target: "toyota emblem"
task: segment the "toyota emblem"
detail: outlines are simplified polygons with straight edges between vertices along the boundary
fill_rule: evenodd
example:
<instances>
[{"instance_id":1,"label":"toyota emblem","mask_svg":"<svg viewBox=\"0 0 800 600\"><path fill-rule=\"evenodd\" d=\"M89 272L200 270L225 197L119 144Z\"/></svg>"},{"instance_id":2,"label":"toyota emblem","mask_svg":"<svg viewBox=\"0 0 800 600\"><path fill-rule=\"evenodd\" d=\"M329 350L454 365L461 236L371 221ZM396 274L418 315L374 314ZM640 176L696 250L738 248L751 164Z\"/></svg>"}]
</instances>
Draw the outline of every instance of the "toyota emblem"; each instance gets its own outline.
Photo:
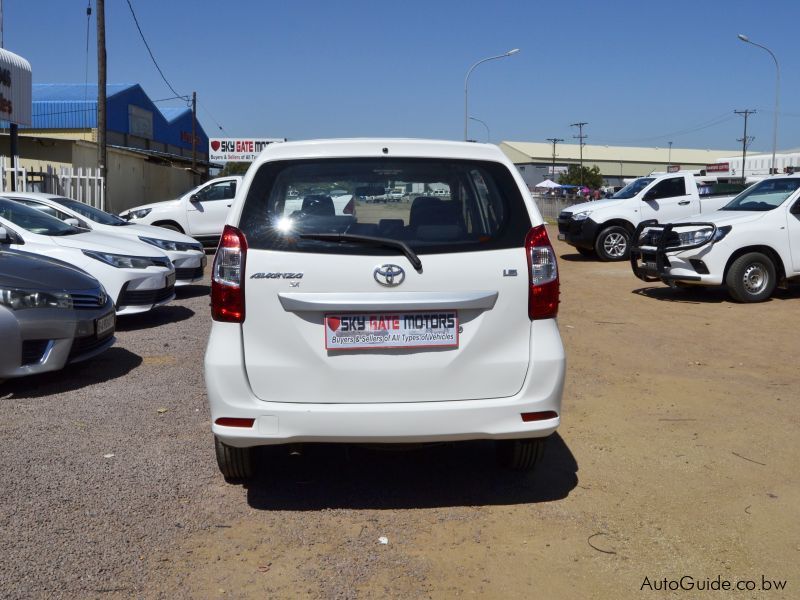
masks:
<instances>
[{"instance_id":1,"label":"toyota emblem","mask_svg":"<svg viewBox=\"0 0 800 600\"><path fill-rule=\"evenodd\" d=\"M405 271L400 266L392 264L385 264L375 268L373 275L377 283L383 286L390 287L394 287L399 285L405 280Z\"/></svg>"}]
</instances>

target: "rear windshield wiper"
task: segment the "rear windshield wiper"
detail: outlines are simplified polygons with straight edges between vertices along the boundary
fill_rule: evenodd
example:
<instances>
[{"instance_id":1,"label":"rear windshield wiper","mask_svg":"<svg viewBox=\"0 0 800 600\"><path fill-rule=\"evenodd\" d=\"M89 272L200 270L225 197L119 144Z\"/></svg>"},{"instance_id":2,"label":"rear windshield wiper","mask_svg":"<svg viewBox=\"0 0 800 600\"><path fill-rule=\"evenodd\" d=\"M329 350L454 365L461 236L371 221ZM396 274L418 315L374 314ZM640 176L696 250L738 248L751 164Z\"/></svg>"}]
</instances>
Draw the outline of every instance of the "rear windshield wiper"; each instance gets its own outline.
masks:
<instances>
[{"instance_id":1,"label":"rear windshield wiper","mask_svg":"<svg viewBox=\"0 0 800 600\"><path fill-rule=\"evenodd\" d=\"M421 261L415 252L405 243L401 241L389 238L341 233L305 233L298 236L303 239L336 242L352 242L382 246L399 249L408 259L414 268L418 271L422 271L422 265Z\"/></svg>"}]
</instances>

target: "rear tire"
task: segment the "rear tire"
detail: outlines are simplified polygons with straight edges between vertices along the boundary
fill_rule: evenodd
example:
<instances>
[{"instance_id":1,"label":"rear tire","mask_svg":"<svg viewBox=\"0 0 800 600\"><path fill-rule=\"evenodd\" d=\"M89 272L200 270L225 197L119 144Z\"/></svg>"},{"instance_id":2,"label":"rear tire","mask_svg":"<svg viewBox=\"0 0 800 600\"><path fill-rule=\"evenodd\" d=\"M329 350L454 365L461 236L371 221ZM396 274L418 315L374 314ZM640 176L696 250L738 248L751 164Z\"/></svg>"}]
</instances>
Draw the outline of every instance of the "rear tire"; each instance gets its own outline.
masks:
<instances>
[{"instance_id":1,"label":"rear tire","mask_svg":"<svg viewBox=\"0 0 800 600\"><path fill-rule=\"evenodd\" d=\"M215 436L215 448L217 461L219 469L227 482L231 483L244 482L252 477L253 469L253 448L239 448L230 446L222 442Z\"/></svg>"},{"instance_id":2,"label":"rear tire","mask_svg":"<svg viewBox=\"0 0 800 600\"><path fill-rule=\"evenodd\" d=\"M532 470L541 460L544 453L545 438L528 438L530 439L496 440L496 451L498 464L503 467L516 471L523 471Z\"/></svg>"},{"instance_id":3,"label":"rear tire","mask_svg":"<svg viewBox=\"0 0 800 600\"><path fill-rule=\"evenodd\" d=\"M611 226L602 230L597 237L595 244L595 250L599 258L604 261L618 261L627 260L630 254L631 236L630 232L622 226Z\"/></svg>"},{"instance_id":4,"label":"rear tire","mask_svg":"<svg viewBox=\"0 0 800 600\"><path fill-rule=\"evenodd\" d=\"M731 264L726 277L726 286L731 297L738 302L747 303L761 302L767 300L772 294L777 284L776 269L771 259L759 252L750 252L739 257Z\"/></svg>"}]
</instances>

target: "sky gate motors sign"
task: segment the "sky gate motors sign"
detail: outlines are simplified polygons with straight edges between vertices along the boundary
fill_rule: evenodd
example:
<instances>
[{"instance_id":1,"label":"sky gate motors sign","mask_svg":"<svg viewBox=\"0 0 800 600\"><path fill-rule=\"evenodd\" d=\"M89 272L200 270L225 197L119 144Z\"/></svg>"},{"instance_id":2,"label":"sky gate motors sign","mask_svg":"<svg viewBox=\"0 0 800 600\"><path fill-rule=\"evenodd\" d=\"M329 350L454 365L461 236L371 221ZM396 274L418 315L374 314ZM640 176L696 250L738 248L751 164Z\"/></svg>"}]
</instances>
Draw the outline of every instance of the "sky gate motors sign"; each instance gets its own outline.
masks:
<instances>
[{"instance_id":1,"label":"sky gate motors sign","mask_svg":"<svg viewBox=\"0 0 800 600\"><path fill-rule=\"evenodd\" d=\"M214 138L209 140L209 162L250 162L254 161L260 152L271 143L282 142L287 140L284 138Z\"/></svg>"}]
</instances>

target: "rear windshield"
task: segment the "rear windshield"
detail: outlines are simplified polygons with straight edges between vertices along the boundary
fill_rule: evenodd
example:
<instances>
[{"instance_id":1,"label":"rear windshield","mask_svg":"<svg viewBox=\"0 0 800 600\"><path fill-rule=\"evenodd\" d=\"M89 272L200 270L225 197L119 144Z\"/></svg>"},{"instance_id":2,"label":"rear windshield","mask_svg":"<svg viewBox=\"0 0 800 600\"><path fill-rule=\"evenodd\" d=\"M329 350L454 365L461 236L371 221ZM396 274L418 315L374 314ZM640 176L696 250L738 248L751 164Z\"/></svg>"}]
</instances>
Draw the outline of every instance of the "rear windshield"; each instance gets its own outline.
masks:
<instances>
[{"instance_id":1,"label":"rear windshield","mask_svg":"<svg viewBox=\"0 0 800 600\"><path fill-rule=\"evenodd\" d=\"M363 158L273 162L263 164L256 174L247 195L239 227L245 234L250 248L311 252L369 254L385 254L387 248L345 241L324 241L300 238L301 234L340 234L378 237L401 241L420 254L522 247L531 224L522 196L509 170L500 163L429 159L381 159Z\"/></svg>"}]
</instances>

